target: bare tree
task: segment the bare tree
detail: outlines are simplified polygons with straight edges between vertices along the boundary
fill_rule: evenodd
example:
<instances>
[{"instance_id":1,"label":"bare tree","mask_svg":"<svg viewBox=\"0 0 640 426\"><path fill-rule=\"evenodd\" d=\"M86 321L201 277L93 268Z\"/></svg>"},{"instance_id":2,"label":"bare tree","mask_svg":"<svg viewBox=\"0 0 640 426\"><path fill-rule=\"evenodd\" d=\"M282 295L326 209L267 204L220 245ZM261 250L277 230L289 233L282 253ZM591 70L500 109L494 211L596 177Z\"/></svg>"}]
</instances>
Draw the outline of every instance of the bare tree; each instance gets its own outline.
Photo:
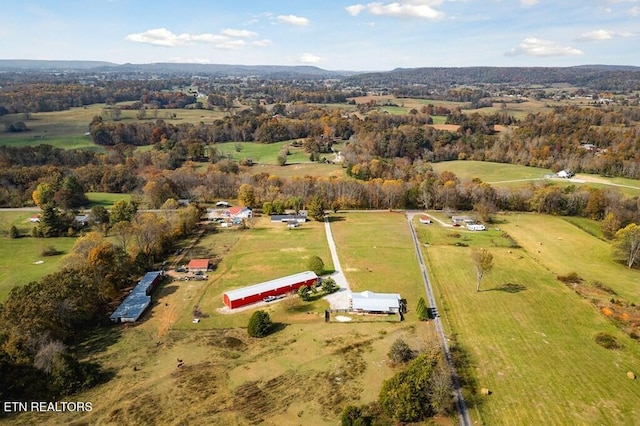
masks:
<instances>
[{"instance_id":1,"label":"bare tree","mask_svg":"<svg viewBox=\"0 0 640 426\"><path fill-rule=\"evenodd\" d=\"M488 251L484 249L474 249L471 255L476 273L476 277L477 281L476 291L479 292L481 282L486 273L492 270L493 264L493 255Z\"/></svg>"}]
</instances>

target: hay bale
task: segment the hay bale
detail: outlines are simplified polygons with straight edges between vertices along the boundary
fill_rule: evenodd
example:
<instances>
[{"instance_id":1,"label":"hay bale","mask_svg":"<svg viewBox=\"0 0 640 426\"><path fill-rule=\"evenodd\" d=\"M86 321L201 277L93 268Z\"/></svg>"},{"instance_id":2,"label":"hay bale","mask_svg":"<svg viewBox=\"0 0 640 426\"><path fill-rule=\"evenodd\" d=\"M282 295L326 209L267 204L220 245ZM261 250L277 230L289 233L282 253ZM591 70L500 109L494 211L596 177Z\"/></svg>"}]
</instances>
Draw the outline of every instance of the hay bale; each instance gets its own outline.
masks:
<instances>
[{"instance_id":1,"label":"hay bale","mask_svg":"<svg viewBox=\"0 0 640 426\"><path fill-rule=\"evenodd\" d=\"M627 373L627 378L632 379L630 380L634 380L636 379L636 375L632 372L630 371L628 372Z\"/></svg>"},{"instance_id":2,"label":"hay bale","mask_svg":"<svg viewBox=\"0 0 640 426\"><path fill-rule=\"evenodd\" d=\"M492 393L490 389L486 388L481 388L481 394L484 395L491 395L491 393Z\"/></svg>"}]
</instances>

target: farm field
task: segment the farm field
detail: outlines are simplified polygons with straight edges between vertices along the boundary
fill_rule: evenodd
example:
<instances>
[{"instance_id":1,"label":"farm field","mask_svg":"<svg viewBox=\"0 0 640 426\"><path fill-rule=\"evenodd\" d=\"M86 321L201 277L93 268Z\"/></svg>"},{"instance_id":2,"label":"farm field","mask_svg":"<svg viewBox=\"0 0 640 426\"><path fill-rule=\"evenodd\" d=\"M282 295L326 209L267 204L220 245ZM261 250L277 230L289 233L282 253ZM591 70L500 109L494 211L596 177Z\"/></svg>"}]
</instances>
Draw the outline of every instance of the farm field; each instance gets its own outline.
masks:
<instances>
[{"instance_id":1,"label":"farm field","mask_svg":"<svg viewBox=\"0 0 640 426\"><path fill-rule=\"evenodd\" d=\"M327 271L333 269L322 222L309 222L292 231L263 217L249 230L225 230L204 237L184 259L206 255L222 259L207 281L174 281L161 286L151 310L140 324L110 328L99 333L87 346L91 360L100 362L115 375L108 383L74 396L74 400L93 401L93 411L82 416L77 413L29 414L18 417L18 424L53 421L65 423L142 424L156 423L259 424L336 425L344 404L366 404L376 399L383 381L397 371L389 364L387 354L393 342L400 337L416 350L434 347L432 323L419 323L410 311L404 324L396 320L346 323L337 322L325 323L323 312L327 304L321 300L305 304L293 304L287 299L259 307L268 310L278 331L263 339L249 338L244 328L254 308L232 314L220 314L223 291L306 269L305 258L314 253L324 259ZM422 283L406 281L420 276L404 214L350 213L333 221L334 232L341 261L350 265L347 277L373 291L400 291L407 295L420 289ZM211 316L194 325L191 320L194 303ZM394 271L400 258L404 268L417 270L399 275ZM381 275L363 282L356 268L362 268L361 277ZM362 232L372 226L380 227L375 234ZM439 424L452 425L451 419L440 419ZM176 368L177 359L184 361L184 367ZM366 259L374 272L366 272Z\"/></svg>"},{"instance_id":2,"label":"farm field","mask_svg":"<svg viewBox=\"0 0 640 426\"><path fill-rule=\"evenodd\" d=\"M106 208L110 208L116 202L120 200L131 201L131 194L106 193L100 192L88 192L85 194L91 203L91 206L101 206Z\"/></svg>"},{"instance_id":3,"label":"farm field","mask_svg":"<svg viewBox=\"0 0 640 426\"><path fill-rule=\"evenodd\" d=\"M68 237L54 238L22 238L12 239L3 237L0 246L0 303L5 300L11 288L38 280L45 275L55 272L59 269L63 256L71 250L76 239ZM42 256L41 252L49 246L52 246L63 253L55 256Z\"/></svg>"},{"instance_id":4,"label":"farm field","mask_svg":"<svg viewBox=\"0 0 640 426\"><path fill-rule=\"evenodd\" d=\"M105 122L109 120L104 113L105 104L96 104L83 107L72 108L64 111L33 113L26 120L22 114L11 114L0 116L0 127L9 122L24 121L29 130L25 132L13 133L2 131L0 139L0 145L13 146L23 146L49 144L59 148L70 149L87 149L99 152L105 151L102 147L94 145L89 136L84 134L89 131L89 124L94 116L98 115L103 116ZM181 109L173 110L159 110L158 118L173 124L185 122L189 123L210 122L217 118L223 117L226 113L218 111ZM126 123L134 121L148 121L153 119L138 120L136 117L137 111L131 110L122 110L120 123ZM175 114L176 118L168 118L171 114Z\"/></svg>"},{"instance_id":5,"label":"farm field","mask_svg":"<svg viewBox=\"0 0 640 426\"><path fill-rule=\"evenodd\" d=\"M458 160L445 162L431 163L434 170L439 173L446 170L455 173L458 178L464 181L479 178L495 187L516 186L522 186L537 180L544 180L546 175L554 173L549 169L524 166L511 164L476 161L466 161ZM610 188L615 189L628 196L640 195L640 181L632 179L620 178L607 178L596 175L578 174L572 179L546 179L554 184L565 186L572 185L586 185L597 188Z\"/></svg>"},{"instance_id":6,"label":"farm field","mask_svg":"<svg viewBox=\"0 0 640 426\"><path fill-rule=\"evenodd\" d=\"M523 248L515 248L497 229L481 233L432 225L418 225L420 240L429 246L424 248L444 324L456 345L466 353L470 364L464 373L475 376L476 386L491 389L492 395L480 398L467 392L468 399L476 402L475 416L482 424L634 424L640 413L637 403L640 393L639 382L627 379L626 372L640 369L640 345L620 331L586 300L556 279L556 275L575 270L586 280L596 279L608 272L617 280L606 279L605 283L626 296L638 295L639 271L620 276L624 267L613 264L605 254L605 243L560 218L532 215L501 217L500 229L507 232ZM483 280L480 293L475 291L475 275L470 259L470 247L483 247L494 255L494 267ZM620 350L608 350L596 344L593 337L600 332L605 332L615 337L621 345ZM464 242L468 247L455 247L455 242Z\"/></svg>"}]
</instances>

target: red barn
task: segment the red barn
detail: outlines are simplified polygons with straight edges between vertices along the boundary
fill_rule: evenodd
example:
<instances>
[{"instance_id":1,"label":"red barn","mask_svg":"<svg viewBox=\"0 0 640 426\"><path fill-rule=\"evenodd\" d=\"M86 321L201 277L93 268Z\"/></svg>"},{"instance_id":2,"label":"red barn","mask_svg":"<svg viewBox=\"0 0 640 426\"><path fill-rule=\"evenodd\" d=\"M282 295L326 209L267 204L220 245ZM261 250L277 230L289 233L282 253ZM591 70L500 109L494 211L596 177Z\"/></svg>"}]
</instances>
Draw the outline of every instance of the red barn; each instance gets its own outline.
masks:
<instances>
[{"instance_id":1,"label":"red barn","mask_svg":"<svg viewBox=\"0 0 640 426\"><path fill-rule=\"evenodd\" d=\"M209 263L210 263L209 259L193 259L188 263L188 268L190 272L206 272L209 268Z\"/></svg>"},{"instance_id":2,"label":"red barn","mask_svg":"<svg viewBox=\"0 0 640 426\"><path fill-rule=\"evenodd\" d=\"M305 285L310 286L316 285L318 281L317 275L311 271L304 272L288 276L226 292L223 296L223 300L226 306L232 309L258 302L269 296L280 296L292 291L296 291L301 287Z\"/></svg>"}]
</instances>

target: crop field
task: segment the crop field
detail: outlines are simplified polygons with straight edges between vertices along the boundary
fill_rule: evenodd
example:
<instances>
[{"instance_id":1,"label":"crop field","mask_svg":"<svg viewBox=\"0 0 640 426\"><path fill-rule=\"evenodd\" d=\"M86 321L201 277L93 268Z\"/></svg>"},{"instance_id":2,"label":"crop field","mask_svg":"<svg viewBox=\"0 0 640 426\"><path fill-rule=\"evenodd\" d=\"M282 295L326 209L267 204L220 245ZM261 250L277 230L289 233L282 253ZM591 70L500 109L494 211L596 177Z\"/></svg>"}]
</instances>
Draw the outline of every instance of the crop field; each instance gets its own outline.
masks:
<instances>
[{"instance_id":1,"label":"crop field","mask_svg":"<svg viewBox=\"0 0 640 426\"><path fill-rule=\"evenodd\" d=\"M103 330L87 343L88 359L100 362L115 375L109 382L75 396L74 400L93 401L92 413L55 413L48 416L32 414L20 416L18 423L28 424L35 422L145 424L153 423L260 424L335 425L345 404L366 404L377 398L382 382L397 371L388 361L387 353L395 339L402 338L414 349L429 349L434 347L432 323L418 323L410 312L407 321L326 323L322 314L327 304L321 300L303 304L287 299L259 307L267 310L276 325L276 333L262 339L249 338L244 328L253 308L233 314L220 313L223 291L306 269L306 259L314 253L323 258L327 271L333 269L322 223L309 222L291 231L262 217L248 230L228 229L205 236L185 257L207 256L222 260L206 281L172 281L161 286L152 309L140 324ZM404 215L393 213L353 214L333 221L340 260L352 266L344 271L353 283L361 281L354 266L376 268L375 272L361 273L382 276L361 284L374 291L400 291L407 295L422 288L420 282L405 282L420 276ZM194 303L208 316L195 325L191 322ZM399 261L408 269L415 269L415 275L395 272ZM372 226L378 227L377 233L363 232ZM452 425L451 419L441 419L439 424ZM178 359L185 364L177 368Z\"/></svg>"},{"instance_id":2,"label":"crop field","mask_svg":"<svg viewBox=\"0 0 640 426\"><path fill-rule=\"evenodd\" d=\"M475 376L477 386L491 389L491 396L466 395L477 404L472 415L485 424L633 424L640 415L638 382L626 378L627 371L637 371L640 364L640 345L620 331L588 301L557 280L556 275L575 270L585 279L605 278L605 273L613 274L604 282L626 296L637 295L640 278L638 270L619 276L623 268L607 258L607 244L560 218L529 215L505 217L499 227L523 248L514 248L499 230L478 233L433 225L419 225L421 242L429 244L424 250L439 300L443 322L456 344L466 352L469 363L464 373ZM475 291L475 275L470 258L470 251L473 246L487 248L494 256L494 266L482 282L480 293ZM618 350L606 349L595 343L594 338L598 332L609 333L621 344ZM468 247L454 246L462 240Z\"/></svg>"}]
</instances>

